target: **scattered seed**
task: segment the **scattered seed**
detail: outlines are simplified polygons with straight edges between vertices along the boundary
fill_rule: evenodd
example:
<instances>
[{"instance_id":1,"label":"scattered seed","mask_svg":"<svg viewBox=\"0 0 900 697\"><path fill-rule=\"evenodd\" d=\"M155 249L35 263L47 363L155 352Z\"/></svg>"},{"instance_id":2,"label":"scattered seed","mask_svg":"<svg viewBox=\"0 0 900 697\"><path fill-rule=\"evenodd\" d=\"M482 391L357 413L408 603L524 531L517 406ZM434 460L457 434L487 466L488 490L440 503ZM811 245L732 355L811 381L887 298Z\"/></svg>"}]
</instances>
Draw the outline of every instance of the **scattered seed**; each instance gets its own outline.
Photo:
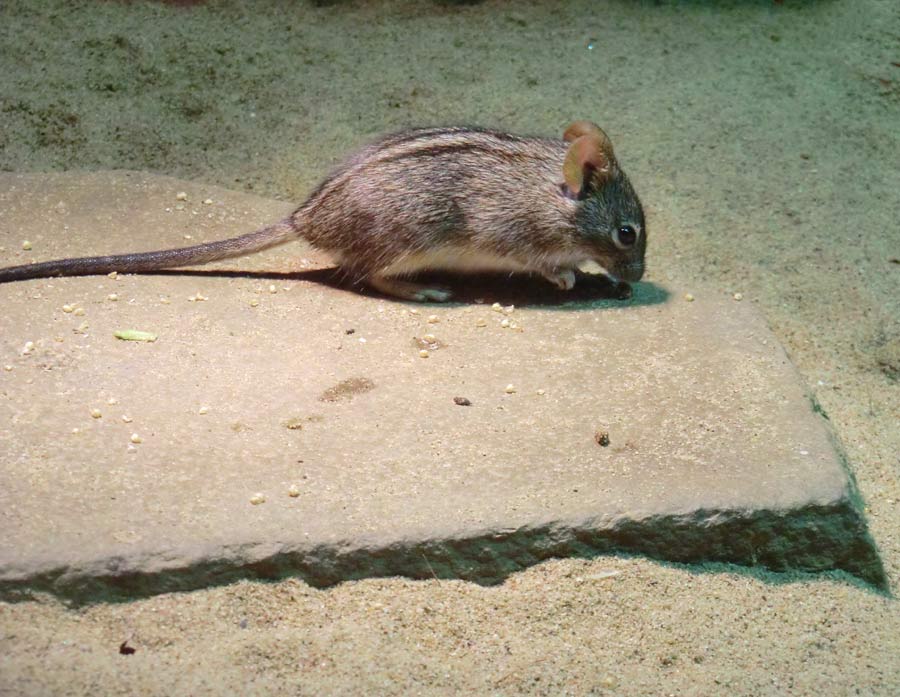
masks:
<instances>
[{"instance_id":1,"label":"scattered seed","mask_svg":"<svg viewBox=\"0 0 900 697\"><path fill-rule=\"evenodd\" d=\"M738 292L733 294L733 299L736 301L740 301L744 298L743 297L742 293Z\"/></svg>"},{"instance_id":2,"label":"scattered seed","mask_svg":"<svg viewBox=\"0 0 900 697\"><path fill-rule=\"evenodd\" d=\"M268 292L272 294L278 293L277 292L277 288L274 284L270 284L268 288Z\"/></svg>"},{"instance_id":3,"label":"scattered seed","mask_svg":"<svg viewBox=\"0 0 900 697\"><path fill-rule=\"evenodd\" d=\"M22 243L22 249L26 251L28 251L32 249L32 244L29 240L24 240Z\"/></svg>"},{"instance_id":4,"label":"scattered seed","mask_svg":"<svg viewBox=\"0 0 900 697\"><path fill-rule=\"evenodd\" d=\"M4 370L8 372L12 371L14 366L7 364L5 365L4 366Z\"/></svg>"},{"instance_id":5,"label":"scattered seed","mask_svg":"<svg viewBox=\"0 0 900 697\"><path fill-rule=\"evenodd\" d=\"M689 293L685 293L684 299L688 302L693 302L695 298L693 294Z\"/></svg>"},{"instance_id":6,"label":"scattered seed","mask_svg":"<svg viewBox=\"0 0 900 697\"><path fill-rule=\"evenodd\" d=\"M255 299L250 300L249 305L252 307L258 307L260 303L259 304L259 300L254 298Z\"/></svg>"},{"instance_id":7,"label":"scattered seed","mask_svg":"<svg viewBox=\"0 0 900 697\"><path fill-rule=\"evenodd\" d=\"M502 312L506 315L508 315L512 314L515 309L515 305L510 305L502 308Z\"/></svg>"},{"instance_id":8,"label":"scattered seed","mask_svg":"<svg viewBox=\"0 0 900 697\"><path fill-rule=\"evenodd\" d=\"M289 419L285 422L285 427L290 430L302 430L303 426L303 420L297 416L293 418Z\"/></svg>"},{"instance_id":9,"label":"scattered seed","mask_svg":"<svg viewBox=\"0 0 900 697\"><path fill-rule=\"evenodd\" d=\"M503 319L500 324L501 328L509 328L510 326L510 321L507 319Z\"/></svg>"},{"instance_id":10,"label":"scattered seed","mask_svg":"<svg viewBox=\"0 0 900 697\"><path fill-rule=\"evenodd\" d=\"M614 676L610 675L605 675L600 681L600 685L604 688L609 689L615 689L618 685L618 681Z\"/></svg>"},{"instance_id":11,"label":"scattered seed","mask_svg":"<svg viewBox=\"0 0 900 697\"><path fill-rule=\"evenodd\" d=\"M511 394L516 392L516 387L512 384L508 384L505 389L506 394Z\"/></svg>"},{"instance_id":12,"label":"scattered seed","mask_svg":"<svg viewBox=\"0 0 900 697\"><path fill-rule=\"evenodd\" d=\"M21 351L22 355L27 355L33 352L35 345L33 341L27 341L24 345Z\"/></svg>"},{"instance_id":13,"label":"scattered seed","mask_svg":"<svg viewBox=\"0 0 900 697\"><path fill-rule=\"evenodd\" d=\"M73 314L76 316L85 316L86 312L83 308L79 307L73 310Z\"/></svg>"},{"instance_id":14,"label":"scattered seed","mask_svg":"<svg viewBox=\"0 0 900 697\"><path fill-rule=\"evenodd\" d=\"M477 319L475 325L477 327L483 327L487 326L487 324L486 320L482 319Z\"/></svg>"},{"instance_id":15,"label":"scattered seed","mask_svg":"<svg viewBox=\"0 0 900 697\"><path fill-rule=\"evenodd\" d=\"M438 323L440 320L438 316L436 315L431 315L427 317L427 322L430 324Z\"/></svg>"},{"instance_id":16,"label":"scattered seed","mask_svg":"<svg viewBox=\"0 0 900 697\"><path fill-rule=\"evenodd\" d=\"M453 402L460 406L471 406L472 402L468 398L462 397L454 397Z\"/></svg>"},{"instance_id":17,"label":"scattered seed","mask_svg":"<svg viewBox=\"0 0 900 697\"><path fill-rule=\"evenodd\" d=\"M180 201L186 201L188 197L187 193L183 191L179 191L178 193L177 191L175 198Z\"/></svg>"},{"instance_id":18,"label":"scattered seed","mask_svg":"<svg viewBox=\"0 0 900 697\"><path fill-rule=\"evenodd\" d=\"M131 423L133 422L133 418L127 415L122 415L121 420L125 423Z\"/></svg>"},{"instance_id":19,"label":"scattered seed","mask_svg":"<svg viewBox=\"0 0 900 697\"><path fill-rule=\"evenodd\" d=\"M623 573L618 570L605 570L589 575L587 578L590 580L603 580L621 575Z\"/></svg>"},{"instance_id":20,"label":"scattered seed","mask_svg":"<svg viewBox=\"0 0 900 697\"><path fill-rule=\"evenodd\" d=\"M250 503L253 505L259 505L265 502L265 497L262 493L257 493L250 497Z\"/></svg>"},{"instance_id":21,"label":"scattered seed","mask_svg":"<svg viewBox=\"0 0 900 697\"><path fill-rule=\"evenodd\" d=\"M151 342L156 342L158 336L155 334L150 332L135 330L116 330L113 335L120 340L130 341Z\"/></svg>"},{"instance_id":22,"label":"scattered seed","mask_svg":"<svg viewBox=\"0 0 900 697\"><path fill-rule=\"evenodd\" d=\"M109 278L113 280L118 280L119 276L118 277L118 272L114 271L113 271L108 274Z\"/></svg>"},{"instance_id":23,"label":"scattered seed","mask_svg":"<svg viewBox=\"0 0 900 697\"><path fill-rule=\"evenodd\" d=\"M73 305L67 304L66 304L62 306L62 311L65 313L72 313L75 309Z\"/></svg>"},{"instance_id":24,"label":"scattered seed","mask_svg":"<svg viewBox=\"0 0 900 697\"><path fill-rule=\"evenodd\" d=\"M432 344L436 342L437 340L434 334L426 334L422 336L422 341Z\"/></svg>"},{"instance_id":25,"label":"scattered seed","mask_svg":"<svg viewBox=\"0 0 900 697\"><path fill-rule=\"evenodd\" d=\"M117 398L111 397L107 400L107 404L113 406L111 405L116 405L118 402Z\"/></svg>"},{"instance_id":26,"label":"scattered seed","mask_svg":"<svg viewBox=\"0 0 900 697\"><path fill-rule=\"evenodd\" d=\"M213 200L210 198L205 198L202 203L205 205L211 205L213 204Z\"/></svg>"},{"instance_id":27,"label":"scattered seed","mask_svg":"<svg viewBox=\"0 0 900 697\"><path fill-rule=\"evenodd\" d=\"M201 406L198 411L198 414L202 415L206 415L209 411L209 407L207 406Z\"/></svg>"},{"instance_id":28,"label":"scattered seed","mask_svg":"<svg viewBox=\"0 0 900 697\"><path fill-rule=\"evenodd\" d=\"M419 356L422 358L428 358L430 354L428 350L426 349L421 349L419 352Z\"/></svg>"},{"instance_id":29,"label":"scattered seed","mask_svg":"<svg viewBox=\"0 0 900 697\"><path fill-rule=\"evenodd\" d=\"M73 435L77 435L81 432L79 428L75 427L76 428L73 428L71 432Z\"/></svg>"},{"instance_id":30,"label":"scattered seed","mask_svg":"<svg viewBox=\"0 0 900 697\"><path fill-rule=\"evenodd\" d=\"M192 302L206 301L208 298L200 293L199 292L194 295L189 297L188 300Z\"/></svg>"},{"instance_id":31,"label":"scattered seed","mask_svg":"<svg viewBox=\"0 0 900 697\"><path fill-rule=\"evenodd\" d=\"M503 311L503 307L500 303L496 302L491 305L491 310L495 312L502 313Z\"/></svg>"},{"instance_id":32,"label":"scattered seed","mask_svg":"<svg viewBox=\"0 0 900 697\"><path fill-rule=\"evenodd\" d=\"M536 392L537 395L542 396L545 394L545 390L543 389L538 389Z\"/></svg>"},{"instance_id":33,"label":"scattered seed","mask_svg":"<svg viewBox=\"0 0 900 697\"><path fill-rule=\"evenodd\" d=\"M100 419L102 416L102 412L99 410L101 409L93 408L90 413L91 417L95 419Z\"/></svg>"},{"instance_id":34,"label":"scattered seed","mask_svg":"<svg viewBox=\"0 0 900 697\"><path fill-rule=\"evenodd\" d=\"M288 495L293 498L299 497L301 491L297 485L291 485L288 490Z\"/></svg>"},{"instance_id":35,"label":"scattered seed","mask_svg":"<svg viewBox=\"0 0 900 697\"><path fill-rule=\"evenodd\" d=\"M116 293L112 293L107 296L107 300L114 302L118 301L118 296Z\"/></svg>"},{"instance_id":36,"label":"scattered seed","mask_svg":"<svg viewBox=\"0 0 900 697\"><path fill-rule=\"evenodd\" d=\"M134 444L139 444L143 442L142 438L139 434L135 433L133 433L130 438L131 443Z\"/></svg>"}]
</instances>

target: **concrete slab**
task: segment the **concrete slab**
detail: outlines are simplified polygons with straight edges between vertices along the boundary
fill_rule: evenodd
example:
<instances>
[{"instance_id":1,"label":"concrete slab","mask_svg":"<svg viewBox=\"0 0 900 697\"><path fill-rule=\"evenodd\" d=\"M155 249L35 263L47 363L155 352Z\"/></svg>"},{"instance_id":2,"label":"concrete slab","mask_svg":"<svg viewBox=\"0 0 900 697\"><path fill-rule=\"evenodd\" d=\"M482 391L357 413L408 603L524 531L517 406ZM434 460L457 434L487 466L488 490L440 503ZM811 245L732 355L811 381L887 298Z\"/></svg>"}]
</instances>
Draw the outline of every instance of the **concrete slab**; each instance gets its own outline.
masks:
<instances>
[{"instance_id":1,"label":"concrete slab","mask_svg":"<svg viewBox=\"0 0 900 697\"><path fill-rule=\"evenodd\" d=\"M699 291L694 302L652 284L641 284L631 302L588 298L604 289L589 285L575 296L548 290L540 280L465 279L455 282L464 297L486 302L423 307L354 293L329 281L326 261L299 243L192 274L38 280L0 286L0 527L0 598L14 599L45 591L78 603L200 587L241 578L274 578L295 574L318 586L366 576L458 577L488 584L548 557L620 551L680 562L721 561L784 570L843 569L879 586L885 579L844 465L827 426L764 321L747 302ZM90 174L0 175L0 264L187 244L239 234L280 217L291 205L161 177L116 171ZM113 336L121 328L158 333L156 343L121 342ZM493 301L518 303L509 316L491 310ZM423 336L435 335L427 358L419 356ZM608 432L609 445L597 444L597 430Z\"/></svg>"}]
</instances>

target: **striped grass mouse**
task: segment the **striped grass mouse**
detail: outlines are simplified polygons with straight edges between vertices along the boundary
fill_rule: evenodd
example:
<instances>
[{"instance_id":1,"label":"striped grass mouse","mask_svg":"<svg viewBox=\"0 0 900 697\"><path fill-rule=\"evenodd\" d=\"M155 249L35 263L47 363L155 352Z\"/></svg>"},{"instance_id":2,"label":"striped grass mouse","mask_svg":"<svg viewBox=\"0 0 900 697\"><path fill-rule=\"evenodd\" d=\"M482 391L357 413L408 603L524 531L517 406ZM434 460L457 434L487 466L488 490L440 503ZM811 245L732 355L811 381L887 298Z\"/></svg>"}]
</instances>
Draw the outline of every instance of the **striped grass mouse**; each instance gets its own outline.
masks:
<instances>
[{"instance_id":1,"label":"striped grass mouse","mask_svg":"<svg viewBox=\"0 0 900 697\"><path fill-rule=\"evenodd\" d=\"M615 158L609 137L595 124L580 120L567 127L562 139L526 137L476 128L456 127L416 129L389 135L359 150L329 175L291 215L281 221L251 233L220 241L159 251L55 260L0 269L0 283L42 277L145 272L196 265L251 254L301 237L330 255L350 279L393 297L415 301L447 301L451 296L449 289L418 284L405 278L423 270L528 272L540 275L565 291L574 287L577 266L594 262L616 280L637 281L643 276L646 236L643 210L638 196Z\"/></svg>"}]
</instances>

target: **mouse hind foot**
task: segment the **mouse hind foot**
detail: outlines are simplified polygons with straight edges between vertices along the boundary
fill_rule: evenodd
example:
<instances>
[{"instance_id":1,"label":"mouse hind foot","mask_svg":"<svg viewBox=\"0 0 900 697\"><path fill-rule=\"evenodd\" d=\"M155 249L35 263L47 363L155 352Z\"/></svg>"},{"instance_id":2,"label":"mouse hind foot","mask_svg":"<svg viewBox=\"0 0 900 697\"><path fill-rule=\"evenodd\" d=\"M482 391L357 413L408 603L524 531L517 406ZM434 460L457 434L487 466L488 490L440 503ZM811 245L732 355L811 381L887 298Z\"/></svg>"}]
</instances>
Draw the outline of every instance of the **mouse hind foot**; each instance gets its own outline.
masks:
<instances>
[{"instance_id":1,"label":"mouse hind foot","mask_svg":"<svg viewBox=\"0 0 900 697\"><path fill-rule=\"evenodd\" d=\"M416 302L447 302L452 296L452 292L444 287L429 286L382 276L373 275L366 279L366 284L378 292L393 297Z\"/></svg>"}]
</instances>

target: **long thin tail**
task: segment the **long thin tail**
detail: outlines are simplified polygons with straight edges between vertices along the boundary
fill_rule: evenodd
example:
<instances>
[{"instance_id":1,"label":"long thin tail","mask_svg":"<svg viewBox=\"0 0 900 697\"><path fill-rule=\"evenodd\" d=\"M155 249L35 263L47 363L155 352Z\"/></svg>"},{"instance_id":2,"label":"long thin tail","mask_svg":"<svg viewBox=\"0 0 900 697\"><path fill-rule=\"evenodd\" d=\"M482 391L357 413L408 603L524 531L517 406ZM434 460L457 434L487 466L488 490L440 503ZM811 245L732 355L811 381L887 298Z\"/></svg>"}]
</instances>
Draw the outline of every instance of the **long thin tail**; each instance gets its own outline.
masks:
<instances>
[{"instance_id":1,"label":"long thin tail","mask_svg":"<svg viewBox=\"0 0 900 697\"><path fill-rule=\"evenodd\" d=\"M214 261L242 256L261 251L298 238L297 228L290 217L279 222L254 232L225 240L186 247L140 253L61 259L0 269L0 283L37 278L60 276L79 276L111 273L115 271L122 273L137 273L204 264Z\"/></svg>"}]
</instances>

